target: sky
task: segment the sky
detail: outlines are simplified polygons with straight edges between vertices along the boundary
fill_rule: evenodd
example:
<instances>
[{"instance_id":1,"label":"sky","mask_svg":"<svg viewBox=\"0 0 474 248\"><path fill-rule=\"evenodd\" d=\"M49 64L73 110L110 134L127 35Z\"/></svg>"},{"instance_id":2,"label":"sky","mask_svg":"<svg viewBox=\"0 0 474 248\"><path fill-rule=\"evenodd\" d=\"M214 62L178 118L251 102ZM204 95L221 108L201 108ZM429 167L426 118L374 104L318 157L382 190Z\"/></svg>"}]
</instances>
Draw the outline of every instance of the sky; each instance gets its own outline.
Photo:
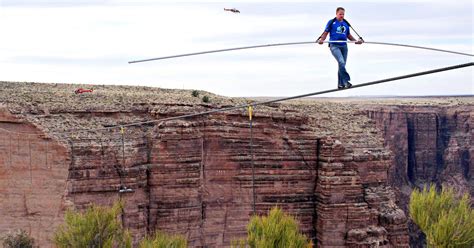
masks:
<instances>
[{"instance_id":1,"label":"sky","mask_svg":"<svg viewBox=\"0 0 474 248\"><path fill-rule=\"evenodd\" d=\"M326 45L313 44L252 49L132 64L128 61L195 52L244 46L291 42L314 41L321 33L326 23L335 16L335 9L340 5L346 9L345 17L366 41L391 42L473 53L473 4L471 0L448 1L433 0L341 1L239 1L233 2L217 1L103 0L0 0L0 81L23 81L32 82L130 85L203 90L226 96L289 96L336 88L337 84L337 64ZM349 44L348 70L354 85L376 80L473 61L472 57L406 48L365 44L361 45ZM457 95L474 94L473 67L445 72L368 87L328 94L332 97L398 95ZM241 14L224 11L223 8L238 8Z\"/></svg>"}]
</instances>

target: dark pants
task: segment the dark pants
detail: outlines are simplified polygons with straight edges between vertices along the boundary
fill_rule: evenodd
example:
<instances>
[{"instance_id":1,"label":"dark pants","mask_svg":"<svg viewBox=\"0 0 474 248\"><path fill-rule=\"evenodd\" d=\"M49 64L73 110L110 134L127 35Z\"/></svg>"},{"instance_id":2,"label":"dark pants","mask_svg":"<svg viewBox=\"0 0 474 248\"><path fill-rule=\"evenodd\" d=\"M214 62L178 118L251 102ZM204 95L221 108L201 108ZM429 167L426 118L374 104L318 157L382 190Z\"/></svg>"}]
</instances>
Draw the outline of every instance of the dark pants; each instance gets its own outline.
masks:
<instances>
[{"instance_id":1,"label":"dark pants","mask_svg":"<svg viewBox=\"0 0 474 248\"><path fill-rule=\"evenodd\" d=\"M344 87L350 80L350 76L346 70L345 66L347 61L348 48L347 45L342 46L331 44L330 49L333 56L334 56L338 63L338 86Z\"/></svg>"}]
</instances>

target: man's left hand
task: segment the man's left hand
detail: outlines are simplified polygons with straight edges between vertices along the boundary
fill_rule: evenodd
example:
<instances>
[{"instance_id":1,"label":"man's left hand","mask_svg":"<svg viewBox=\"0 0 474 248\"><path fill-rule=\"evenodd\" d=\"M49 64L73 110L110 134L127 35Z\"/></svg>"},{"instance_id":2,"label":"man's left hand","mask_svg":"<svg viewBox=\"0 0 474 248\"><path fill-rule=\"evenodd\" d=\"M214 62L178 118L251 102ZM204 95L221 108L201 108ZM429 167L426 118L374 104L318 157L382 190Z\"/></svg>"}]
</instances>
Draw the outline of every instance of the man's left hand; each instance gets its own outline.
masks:
<instances>
[{"instance_id":1,"label":"man's left hand","mask_svg":"<svg viewBox=\"0 0 474 248\"><path fill-rule=\"evenodd\" d=\"M359 44L359 45L363 43L364 41L361 39L359 39L359 40L355 42L355 44Z\"/></svg>"}]
</instances>

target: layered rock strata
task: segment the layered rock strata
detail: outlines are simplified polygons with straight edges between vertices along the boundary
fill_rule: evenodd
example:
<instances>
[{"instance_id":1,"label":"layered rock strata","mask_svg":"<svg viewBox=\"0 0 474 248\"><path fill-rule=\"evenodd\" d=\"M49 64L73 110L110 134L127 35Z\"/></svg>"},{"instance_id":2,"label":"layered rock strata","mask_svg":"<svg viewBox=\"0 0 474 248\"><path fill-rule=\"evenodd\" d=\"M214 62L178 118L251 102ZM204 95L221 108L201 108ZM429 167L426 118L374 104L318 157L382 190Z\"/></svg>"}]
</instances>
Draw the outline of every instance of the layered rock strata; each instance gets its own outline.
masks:
<instances>
[{"instance_id":1,"label":"layered rock strata","mask_svg":"<svg viewBox=\"0 0 474 248\"><path fill-rule=\"evenodd\" d=\"M366 108L369 117L375 120L384 137L385 146L391 150L395 156L395 165L391 167L389 174L389 184L398 189L397 198L401 207L406 211L408 210L409 197L413 188L421 188L432 183L440 187L452 187L460 195L467 193L474 199L474 178L472 174L474 170L474 134L473 130L474 122L474 104L456 105L431 105L411 106L394 104L385 106L375 105ZM423 246L423 237L414 225L410 223L411 245L416 246Z\"/></svg>"},{"instance_id":2,"label":"layered rock strata","mask_svg":"<svg viewBox=\"0 0 474 248\"><path fill-rule=\"evenodd\" d=\"M164 122L159 119L245 103L246 99L232 99L211 95L211 104L203 104L189 92L157 89L107 86L97 87L92 95L73 95L74 85L2 83L4 91L0 95L0 183L2 187L0 204L0 232L21 228L26 229L43 246L50 246L53 232L61 222L66 208L83 209L92 203L108 205L120 198L127 203L121 217L126 227L132 231L135 241L157 230L184 234L192 247L228 247L231 241L245 236L247 223L253 212L264 214L275 204L297 217L302 231L318 245L324 247L408 247L406 203L405 198L413 185L419 185L426 179L448 178L461 189L469 191L470 181L453 176L453 172L470 176L472 163L470 140L472 111L450 105L450 117L436 119L437 128L422 123L432 123L431 115L404 114L410 106L396 107L387 103L377 104L362 101L348 102L337 100L298 101L257 108L250 131L247 113L243 110ZM126 126L122 134L120 126L132 122L147 122L136 126ZM441 137L434 146L430 142L434 137ZM441 161L447 165L443 167L432 165ZM411 132L414 139L408 142ZM409 156L417 162L409 162Z\"/></svg>"}]
</instances>

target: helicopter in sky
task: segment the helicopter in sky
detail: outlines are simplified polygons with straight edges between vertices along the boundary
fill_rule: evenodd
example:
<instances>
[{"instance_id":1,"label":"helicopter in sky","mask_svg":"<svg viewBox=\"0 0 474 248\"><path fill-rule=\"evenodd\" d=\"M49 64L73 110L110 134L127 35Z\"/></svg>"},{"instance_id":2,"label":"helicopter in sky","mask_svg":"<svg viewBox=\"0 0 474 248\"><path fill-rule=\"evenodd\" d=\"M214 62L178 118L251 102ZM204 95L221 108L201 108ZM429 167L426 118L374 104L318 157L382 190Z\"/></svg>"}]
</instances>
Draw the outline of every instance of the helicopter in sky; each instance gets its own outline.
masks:
<instances>
[{"instance_id":1,"label":"helicopter in sky","mask_svg":"<svg viewBox=\"0 0 474 248\"><path fill-rule=\"evenodd\" d=\"M229 11L235 13L240 13L240 11L239 10L234 8L230 9L224 8L224 11Z\"/></svg>"}]
</instances>

